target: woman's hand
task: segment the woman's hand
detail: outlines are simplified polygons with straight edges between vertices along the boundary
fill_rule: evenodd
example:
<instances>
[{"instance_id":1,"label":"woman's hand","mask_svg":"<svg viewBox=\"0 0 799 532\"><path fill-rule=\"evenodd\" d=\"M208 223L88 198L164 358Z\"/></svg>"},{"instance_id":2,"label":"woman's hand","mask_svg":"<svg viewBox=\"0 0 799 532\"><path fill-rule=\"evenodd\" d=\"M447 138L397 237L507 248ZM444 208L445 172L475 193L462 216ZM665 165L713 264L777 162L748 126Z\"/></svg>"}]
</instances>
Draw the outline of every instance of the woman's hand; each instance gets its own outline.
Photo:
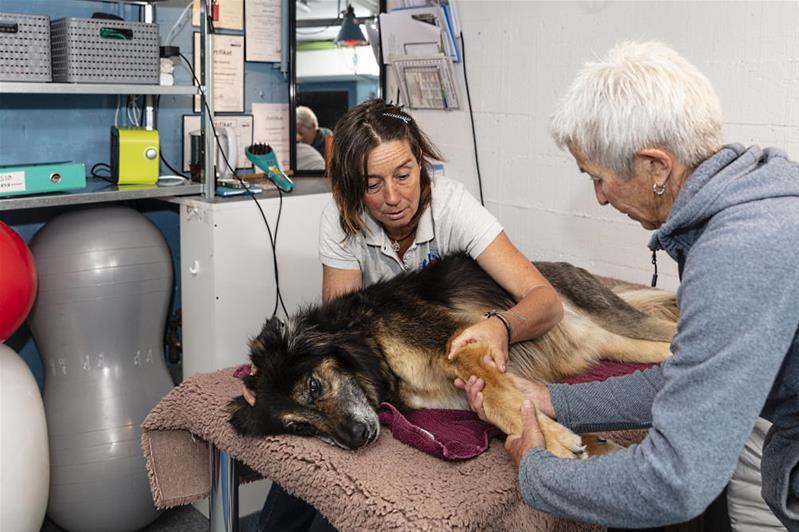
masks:
<instances>
[{"instance_id":1,"label":"woman's hand","mask_svg":"<svg viewBox=\"0 0 799 532\"><path fill-rule=\"evenodd\" d=\"M508 372L507 376L522 394L526 400L533 402L537 409L546 415L554 419L556 418L548 388L545 384L535 383ZM470 407L482 420L487 421L483 408L483 396L482 391L485 385L483 379L472 376L467 381L458 378L453 382L456 387L465 391ZM490 368L496 366L492 360L487 354L482 360L483 364Z\"/></svg>"},{"instance_id":2,"label":"woman's hand","mask_svg":"<svg viewBox=\"0 0 799 532\"><path fill-rule=\"evenodd\" d=\"M247 385L242 384L242 395L246 401L251 407L255 407L256 401L256 397L255 393L246 386ZM253 364L250 369L250 376L257 374L257 367Z\"/></svg>"},{"instance_id":3,"label":"woman's hand","mask_svg":"<svg viewBox=\"0 0 799 532\"><path fill-rule=\"evenodd\" d=\"M466 392L468 401L471 410L475 412L481 420L489 422L486 418L483 406L483 397L482 390L484 387L484 382L482 378L478 378L473 375L466 381L456 377L454 385Z\"/></svg>"},{"instance_id":4,"label":"woman's hand","mask_svg":"<svg viewBox=\"0 0 799 532\"><path fill-rule=\"evenodd\" d=\"M488 354L493 361L493 363L500 372L505 372L508 355L508 351L509 343L508 332L501 320L495 317L482 320L464 330L452 341L450 351L447 356L451 360L457 352L469 343L480 342L485 343L488 347Z\"/></svg>"},{"instance_id":5,"label":"woman's hand","mask_svg":"<svg viewBox=\"0 0 799 532\"><path fill-rule=\"evenodd\" d=\"M526 399L521 406L521 413L523 430L521 434L512 434L507 436L504 446L506 450L511 456L518 467L524 455L529 449L536 448L545 448L545 440L537 421L536 414L536 409L533 403Z\"/></svg>"}]
</instances>

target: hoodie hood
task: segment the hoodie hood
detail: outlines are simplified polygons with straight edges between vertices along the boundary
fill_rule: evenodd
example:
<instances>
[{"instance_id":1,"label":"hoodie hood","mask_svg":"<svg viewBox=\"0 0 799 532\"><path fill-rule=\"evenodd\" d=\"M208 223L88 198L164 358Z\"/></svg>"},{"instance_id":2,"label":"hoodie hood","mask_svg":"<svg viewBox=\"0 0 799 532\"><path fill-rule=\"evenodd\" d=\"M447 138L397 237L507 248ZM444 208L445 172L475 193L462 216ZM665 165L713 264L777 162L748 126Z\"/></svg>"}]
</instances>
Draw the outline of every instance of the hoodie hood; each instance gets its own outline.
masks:
<instances>
[{"instance_id":1,"label":"hoodie hood","mask_svg":"<svg viewBox=\"0 0 799 532\"><path fill-rule=\"evenodd\" d=\"M662 249L679 262L713 216L722 211L731 207L770 198L785 196L799 196L799 180L795 179L798 163L790 161L784 152L776 148L745 147L740 144L731 144L723 147L714 155L700 164L686 180L676 200L666 221L651 237L649 247L653 252Z\"/></svg>"}]
</instances>

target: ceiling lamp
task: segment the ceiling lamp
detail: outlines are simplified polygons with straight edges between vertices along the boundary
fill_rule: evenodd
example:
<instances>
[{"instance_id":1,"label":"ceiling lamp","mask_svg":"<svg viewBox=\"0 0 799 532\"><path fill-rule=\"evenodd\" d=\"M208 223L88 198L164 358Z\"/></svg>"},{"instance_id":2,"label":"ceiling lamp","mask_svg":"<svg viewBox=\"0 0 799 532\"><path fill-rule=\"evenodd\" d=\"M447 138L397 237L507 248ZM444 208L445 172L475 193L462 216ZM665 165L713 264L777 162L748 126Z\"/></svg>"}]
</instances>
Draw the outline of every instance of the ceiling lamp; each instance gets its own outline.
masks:
<instances>
[{"instance_id":1,"label":"ceiling lamp","mask_svg":"<svg viewBox=\"0 0 799 532\"><path fill-rule=\"evenodd\" d=\"M335 40L336 44L341 47L352 47L368 45L368 42L364 35L362 30L359 25L354 13L353 5L348 5L346 11L343 12L343 17L340 30Z\"/></svg>"}]
</instances>

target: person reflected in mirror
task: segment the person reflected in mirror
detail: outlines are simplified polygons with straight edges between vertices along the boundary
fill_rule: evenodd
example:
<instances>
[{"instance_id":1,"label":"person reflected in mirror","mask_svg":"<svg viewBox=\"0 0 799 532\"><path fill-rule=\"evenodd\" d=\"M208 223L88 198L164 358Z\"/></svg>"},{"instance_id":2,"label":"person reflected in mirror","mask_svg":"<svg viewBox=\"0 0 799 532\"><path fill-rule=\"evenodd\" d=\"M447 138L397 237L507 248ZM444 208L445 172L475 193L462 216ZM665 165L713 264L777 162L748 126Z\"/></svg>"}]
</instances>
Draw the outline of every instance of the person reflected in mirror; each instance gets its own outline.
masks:
<instances>
[{"instance_id":1,"label":"person reflected in mirror","mask_svg":"<svg viewBox=\"0 0 799 532\"><path fill-rule=\"evenodd\" d=\"M508 436L505 447L519 467L518 480L524 500L538 510L565 518L617 528L649 528L684 522L701 514L724 490L759 416L772 422L762 449L762 498L788 530L799 530L799 270L799 164L778 148L722 143L722 118L719 98L707 77L669 46L656 42L626 43L614 47L603 58L585 64L556 109L550 126L556 143L570 152L580 172L586 175L600 205L609 205L653 232L648 246L652 253L662 249L677 262L680 281L678 296L680 319L671 347L672 356L660 366L604 381L571 385L516 384L531 403L523 411L524 433ZM648 427L646 439L618 452L585 460L558 459L544 448L534 412L536 407L578 433ZM478 378L457 383L467 391L472 409L481 413L483 384Z\"/></svg>"},{"instance_id":2,"label":"person reflected in mirror","mask_svg":"<svg viewBox=\"0 0 799 532\"><path fill-rule=\"evenodd\" d=\"M400 107L381 100L369 100L349 110L336 125L329 175L333 196L322 215L319 238L319 254L323 267L322 299L327 302L347 293L408 271L423 269L446 255L458 252L467 253L499 284L513 296L517 304L499 317L491 314L465 330L452 342L452 350L471 342L485 342L493 361L501 370L505 369L509 344L542 336L562 319L563 307L555 290L530 261L509 239L497 218L476 200L460 182L442 177L431 178L429 163L443 158L411 116ZM274 484L262 511L259 531L315 530L320 521L316 509ZM244 396L251 405L255 404L255 395L242 385Z\"/></svg>"},{"instance_id":3,"label":"person reflected in mirror","mask_svg":"<svg viewBox=\"0 0 799 532\"><path fill-rule=\"evenodd\" d=\"M328 128L319 126L318 120L316 115L308 106L298 106L296 110L296 139L298 143L301 142L312 146L324 159L326 152L325 139L334 133Z\"/></svg>"},{"instance_id":4,"label":"person reflected in mirror","mask_svg":"<svg viewBox=\"0 0 799 532\"><path fill-rule=\"evenodd\" d=\"M326 165L324 158L319 152L309 145L303 142L296 142L297 158L297 170L324 170Z\"/></svg>"}]
</instances>

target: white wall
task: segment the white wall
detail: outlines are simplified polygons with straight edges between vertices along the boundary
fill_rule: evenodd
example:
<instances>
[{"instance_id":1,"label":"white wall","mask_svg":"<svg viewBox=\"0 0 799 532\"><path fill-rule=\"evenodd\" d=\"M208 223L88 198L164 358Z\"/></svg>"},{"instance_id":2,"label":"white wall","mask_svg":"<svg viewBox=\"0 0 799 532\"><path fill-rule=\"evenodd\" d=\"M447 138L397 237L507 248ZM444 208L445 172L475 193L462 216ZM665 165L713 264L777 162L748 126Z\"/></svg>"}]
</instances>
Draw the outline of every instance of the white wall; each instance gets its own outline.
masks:
<instances>
[{"instance_id":1,"label":"white wall","mask_svg":"<svg viewBox=\"0 0 799 532\"><path fill-rule=\"evenodd\" d=\"M486 205L499 217L514 242L532 259L567 260L598 273L647 284L651 276L650 254L646 248L650 233L611 208L597 205L589 180L577 172L572 157L555 146L548 133L548 115L582 63L600 55L620 40L658 39L671 44L709 77L721 98L725 119L725 142L780 146L796 160L799 154L799 2L620 2L602 1L570 2L461 0L456 3L462 20ZM476 195L477 185L468 115L465 111L443 112L426 111L413 113L448 158L447 175L465 182ZM659 255L660 287L673 288L677 285L675 265L662 251Z\"/></svg>"}]
</instances>

